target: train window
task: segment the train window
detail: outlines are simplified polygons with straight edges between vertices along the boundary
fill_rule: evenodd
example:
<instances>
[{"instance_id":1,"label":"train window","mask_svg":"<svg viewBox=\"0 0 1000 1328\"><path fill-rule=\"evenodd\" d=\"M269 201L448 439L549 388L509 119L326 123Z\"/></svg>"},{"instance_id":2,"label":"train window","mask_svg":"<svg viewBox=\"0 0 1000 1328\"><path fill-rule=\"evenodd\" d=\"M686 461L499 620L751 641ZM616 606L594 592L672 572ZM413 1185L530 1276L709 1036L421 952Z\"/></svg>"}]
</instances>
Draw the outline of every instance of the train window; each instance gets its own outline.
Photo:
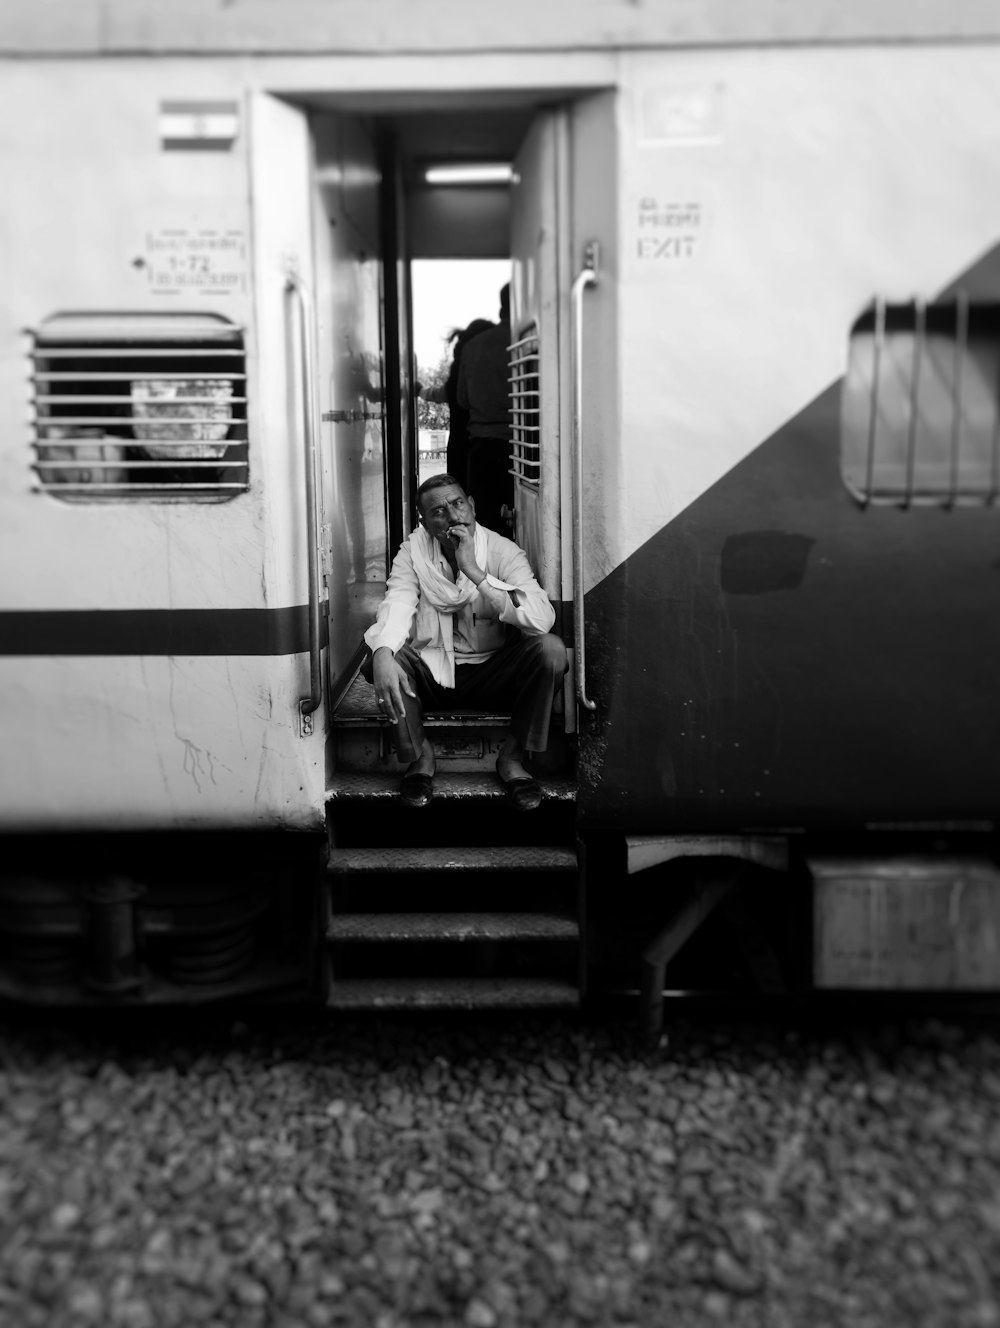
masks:
<instances>
[{"instance_id":1,"label":"train window","mask_svg":"<svg viewBox=\"0 0 1000 1328\"><path fill-rule=\"evenodd\" d=\"M241 329L219 316L164 314L53 315L33 331L31 378L34 396L34 467L40 490L69 502L148 501L221 502L248 488L248 461L245 354Z\"/></svg>"},{"instance_id":2,"label":"train window","mask_svg":"<svg viewBox=\"0 0 1000 1328\"><path fill-rule=\"evenodd\" d=\"M1000 305L971 303L961 291L956 298L928 305L918 302L894 306L878 300L856 323L851 334L848 371L843 384L841 407L841 464L844 483L861 504L918 505L995 504L1000 487Z\"/></svg>"},{"instance_id":3,"label":"train window","mask_svg":"<svg viewBox=\"0 0 1000 1328\"><path fill-rule=\"evenodd\" d=\"M540 402L539 379L539 346L537 330L533 325L522 337L509 348L510 391L512 418L512 459L513 473L519 483L537 489L539 484L540 466Z\"/></svg>"}]
</instances>

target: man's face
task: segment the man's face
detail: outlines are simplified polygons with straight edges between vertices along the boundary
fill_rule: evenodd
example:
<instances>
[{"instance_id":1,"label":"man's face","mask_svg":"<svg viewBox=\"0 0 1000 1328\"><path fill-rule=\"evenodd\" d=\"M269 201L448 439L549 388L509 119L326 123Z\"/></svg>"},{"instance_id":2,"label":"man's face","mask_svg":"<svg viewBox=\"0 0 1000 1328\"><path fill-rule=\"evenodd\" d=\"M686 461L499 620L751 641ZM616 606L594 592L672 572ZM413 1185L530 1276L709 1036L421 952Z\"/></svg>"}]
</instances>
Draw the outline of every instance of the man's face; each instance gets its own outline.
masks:
<instances>
[{"instance_id":1,"label":"man's face","mask_svg":"<svg viewBox=\"0 0 1000 1328\"><path fill-rule=\"evenodd\" d=\"M443 543L451 544L446 535L452 526L465 526L471 535L475 529L475 512L474 501L466 496L459 484L448 484L431 490L422 495L421 503L424 525L431 535Z\"/></svg>"}]
</instances>

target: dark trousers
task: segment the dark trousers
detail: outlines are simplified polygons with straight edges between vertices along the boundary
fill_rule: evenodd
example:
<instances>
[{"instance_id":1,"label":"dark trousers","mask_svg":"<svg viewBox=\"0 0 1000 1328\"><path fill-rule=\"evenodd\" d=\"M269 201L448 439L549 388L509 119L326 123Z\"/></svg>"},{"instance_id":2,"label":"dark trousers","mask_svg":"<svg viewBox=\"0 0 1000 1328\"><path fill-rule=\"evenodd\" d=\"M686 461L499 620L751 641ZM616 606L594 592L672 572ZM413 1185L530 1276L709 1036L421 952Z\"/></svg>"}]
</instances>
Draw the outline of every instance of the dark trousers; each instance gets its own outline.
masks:
<instances>
[{"instance_id":1,"label":"dark trousers","mask_svg":"<svg viewBox=\"0 0 1000 1328\"><path fill-rule=\"evenodd\" d=\"M418 654L406 643L394 655L410 680L416 699L403 692L405 717L394 726L394 745L399 761L409 764L419 756L424 741L423 714L428 711L462 708L511 711L510 730L527 751L546 751L554 697L569 664L563 640L551 633L532 637L520 634L481 664L456 664L456 685L453 690L437 683ZM373 678L370 654L361 669L368 682Z\"/></svg>"},{"instance_id":2,"label":"dark trousers","mask_svg":"<svg viewBox=\"0 0 1000 1328\"><path fill-rule=\"evenodd\" d=\"M514 478L511 472L511 445L509 440L471 437L469 441L467 460L467 491L475 500L476 520L486 527L505 535L509 534L510 526L501 515L501 509L505 504L514 509Z\"/></svg>"}]
</instances>

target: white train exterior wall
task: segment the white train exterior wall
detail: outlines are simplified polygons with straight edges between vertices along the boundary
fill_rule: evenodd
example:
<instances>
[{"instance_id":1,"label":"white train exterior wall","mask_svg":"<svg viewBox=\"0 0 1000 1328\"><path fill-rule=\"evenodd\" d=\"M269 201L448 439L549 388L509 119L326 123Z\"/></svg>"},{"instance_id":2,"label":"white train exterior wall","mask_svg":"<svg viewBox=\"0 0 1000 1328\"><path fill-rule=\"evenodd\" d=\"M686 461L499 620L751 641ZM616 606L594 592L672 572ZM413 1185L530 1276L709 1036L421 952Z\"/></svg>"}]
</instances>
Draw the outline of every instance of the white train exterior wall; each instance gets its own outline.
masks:
<instances>
[{"instance_id":1,"label":"white train exterior wall","mask_svg":"<svg viewBox=\"0 0 1000 1328\"><path fill-rule=\"evenodd\" d=\"M635 581L675 552L668 529L690 548L706 498L843 377L853 323L873 299L934 301L1000 241L1000 186L995 127L1000 119L1000 23L992 5L591 3L579 5L331 4L45 4L2 16L4 158L32 188L6 204L5 256L24 255L6 276L0 367L3 378L3 531L8 553L4 608L86 611L109 608L295 610L306 598L286 383L261 364L263 279L279 274L281 253L255 248L245 292L203 308L247 320L251 387L251 493L206 509L70 508L27 494L23 331L51 313L114 297L120 309L149 307L142 269L131 266L151 225L164 225L185 196L220 224L252 227L252 180L243 150L200 170L188 157L181 187L172 160L156 151L155 120L164 99L233 99L249 125L252 96L270 93L434 97L537 87L574 99L573 259L595 238L604 256L588 329L585 586L594 611L593 637L605 726L584 769L584 803L598 819L663 829L665 814L742 825L759 790L745 769L735 804L718 774L718 751L699 755L676 707L696 703L717 728L720 687L730 704L747 668L766 692L768 657L741 656L713 561L726 538L787 521L795 502L718 518L699 575L687 583L688 641L671 635L659 581ZM320 824L323 781L321 723L310 740L296 726L308 661L296 648L275 656L116 656L109 659L4 659L5 735L23 758L3 797L11 825L58 815L69 799L83 823L146 824L169 806L168 824ZM643 661L645 757L639 761L621 662ZM795 644L808 706L823 699L811 667L829 643ZM45 721L66 743L39 742L31 704L38 683L59 716ZM994 648L994 638L967 616L967 652ZM792 762L783 792L768 796L776 818L800 768ZM775 751L780 723L754 741ZM677 678L653 675L687 653ZM836 457L837 431L827 420L824 446ZM796 630L778 613L775 633ZM701 697L684 692L701 675Z\"/></svg>"},{"instance_id":2,"label":"white train exterior wall","mask_svg":"<svg viewBox=\"0 0 1000 1328\"><path fill-rule=\"evenodd\" d=\"M7 754L0 814L7 829L25 830L54 825L99 828L252 826L320 827L324 781L322 724L308 737L300 736L299 698L308 692L308 657L303 655L302 607L307 597L301 441L289 419L282 318L283 264L295 257L308 273L310 230L303 227L297 255L270 245L265 227L251 228L249 160L245 150L247 101L232 70L201 83L238 108L242 150L224 153L161 151L161 107L173 97L192 97L192 79L183 65L156 69L80 62L44 79L32 64L6 67L4 162L21 187L5 194L4 287L0 360L3 447L0 528L5 549L3 607L8 614L59 615L59 642L50 654L31 647L34 618L17 621L24 640L1 659L2 728ZM159 313L176 310L224 318L246 330L250 491L220 503L68 502L34 490L28 400L30 331L57 313ZM158 245L174 234L189 246L207 231L238 247L213 263L231 283L205 290L171 287L165 299L153 288L158 275L172 280ZM122 624L113 653L104 653L111 624ZM271 187L283 160L272 153Z\"/></svg>"}]
</instances>

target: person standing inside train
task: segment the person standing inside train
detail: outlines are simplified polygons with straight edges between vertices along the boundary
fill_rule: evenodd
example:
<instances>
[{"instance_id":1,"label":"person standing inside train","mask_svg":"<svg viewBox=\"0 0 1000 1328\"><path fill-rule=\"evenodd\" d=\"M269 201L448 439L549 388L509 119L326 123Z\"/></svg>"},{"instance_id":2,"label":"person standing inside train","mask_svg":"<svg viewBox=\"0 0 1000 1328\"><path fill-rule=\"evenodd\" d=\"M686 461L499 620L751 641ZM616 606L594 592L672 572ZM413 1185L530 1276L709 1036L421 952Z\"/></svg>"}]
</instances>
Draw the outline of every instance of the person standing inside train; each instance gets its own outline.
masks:
<instances>
[{"instance_id":1,"label":"person standing inside train","mask_svg":"<svg viewBox=\"0 0 1000 1328\"><path fill-rule=\"evenodd\" d=\"M534 575L524 551L512 541L478 523L475 501L449 473L428 478L417 490L419 524L397 553L375 622L364 635L370 654L362 670L375 689L377 704L393 724L397 759L408 764L400 790L404 804L420 808L432 800L435 752L423 729L424 711L469 707L477 709L510 708L511 726L496 762L497 773L517 811L534 810L542 800L541 788L524 767L525 754L547 750L553 701L568 664L564 642L551 632L555 610Z\"/></svg>"},{"instance_id":2,"label":"person standing inside train","mask_svg":"<svg viewBox=\"0 0 1000 1328\"><path fill-rule=\"evenodd\" d=\"M464 349L458 373L457 402L469 414L468 492L475 501L481 519L490 529L501 531L509 529L509 519L502 514L505 506L512 515L514 503L514 480L511 471L511 406L508 373L508 350L511 340L510 311L510 286L507 282L500 292L499 323L471 340Z\"/></svg>"},{"instance_id":3,"label":"person standing inside train","mask_svg":"<svg viewBox=\"0 0 1000 1328\"><path fill-rule=\"evenodd\" d=\"M455 328L449 336L449 342L453 343L452 359L447 378L439 386L426 389L420 388L419 393L426 401L447 405L449 414L449 429L446 458L446 471L455 476L464 487L468 486L469 411L458 404L457 396L458 378L463 352L469 342L481 333L496 326L487 319L477 318L463 329Z\"/></svg>"}]
</instances>

